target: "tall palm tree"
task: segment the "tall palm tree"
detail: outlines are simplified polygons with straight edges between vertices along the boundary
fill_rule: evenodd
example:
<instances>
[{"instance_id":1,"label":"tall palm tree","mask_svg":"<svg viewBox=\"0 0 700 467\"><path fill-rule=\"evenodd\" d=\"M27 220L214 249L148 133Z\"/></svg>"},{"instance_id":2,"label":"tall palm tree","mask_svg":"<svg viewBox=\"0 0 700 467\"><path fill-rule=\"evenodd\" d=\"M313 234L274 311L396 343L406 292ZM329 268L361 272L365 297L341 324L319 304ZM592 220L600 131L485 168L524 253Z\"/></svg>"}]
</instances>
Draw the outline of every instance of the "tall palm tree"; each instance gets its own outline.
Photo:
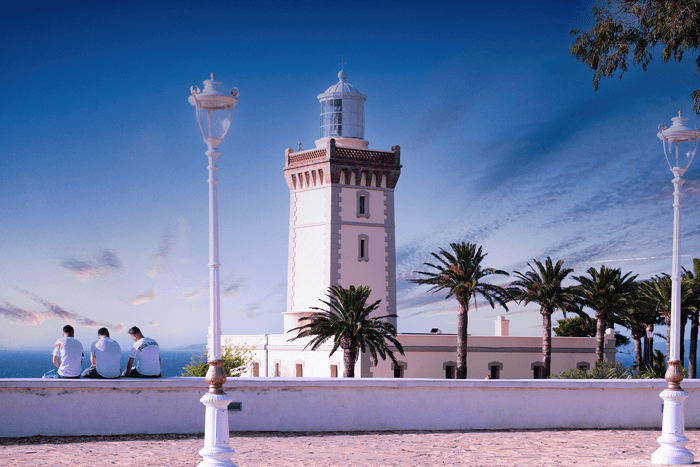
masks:
<instances>
[{"instance_id":1,"label":"tall palm tree","mask_svg":"<svg viewBox=\"0 0 700 467\"><path fill-rule=\"evenodd\" d=\"M575 297L570 288L562 286L562 282L574 270L570 268L563 268L563 259L553 265L551 258L547 257L544 264L533 259L536 269L529 262L528 265L531 270L524 273L517 271L513 274L518 277L507 290L511 297L520 304L537 303L540 307L540 313L543 317L542 346L543 378L549 378L551 367L551 338L552 331L551 316L557 309L563 311L565 316L567 309L572 309L575 305Z\"/></svg>"},{"instance_id":2,"label":"tall palm tree","mask_svg":"<svg viewBox=\"0 0 700 467\"><path fill-rule=\"evenodd\" d=\"M646 309L635 300L629 306L618 311L615 322L629 329L634 343L636 367L636 376L638 377L647 370L643 357L642 348L642 338L646 336L646 330L648 325L652 325L657 322L657 318L653 311Z\"/></svg>"},{"instance_id":3,"label":"tall palm tree","mask_svg":"<svg viewBox=\"0 0 700 467\"><path fill-rule=\"evenodd\" d=\"M358 356L358 350L364 352L368 348L376 366L378 362L378 354L384 361L388 355L397 367L398 363L386 341L390 341L403 356L405 352L396 337L397 331L393 325L382 319L398 316L394 314L370 318L369 315L378 308L381 299L369 305L365 304L372 292L368 286L351 286L347 289L339 286L330 286L327 301L321 300L329 310L313 307L317 312L308 317L304 317L299 320L309 322L290 331L299 331L298 335L289 341L304 337L314 336L306 346L315 350L329 339L333 339L334 344L330 356L340 347L344 352L344 377L354 377L354 369Z\"/></svg>"},{"instance_id":4,"label":"tall palm tree","mask_svg":"<svg viewBox=\"0 0 700 467\"><path fill-rule=\"evenodd\" d=\"M670 353L670 335L671 313L671 298L672 282L670 276L665 275L654 277L639 283L637 291L640 305L654 312L659 319L658 324L662 323L666 325L667 334L666 343L666 358Z\"/></svg>"},{"instance_id":5,"label":"tall palm tree","mask_svg":"<svg viewBox=\"0 0 700 467\"><path fill-rule=\"evenodd\" d=\"M672 281L669 275L665 274L639 283L638 290L639 299L644 307L655 312L658 317L662 319L667 331L666 342L666 358L669 358L670 353L671 311ZM693 287L690 287L687 279L681 282L680 305L680 310L682 314L687 313L692 315L692 311L698 306L698 296Z\"/></svg>"},{"instance_id":6,"label":"tall palm tree","mask_svg":"<svg viewBox=\"0 0 700 467\"><path fill-rule=\"evenodd\" d=\"M622 274L620 268L614 269L602 265L599 271L592 267L586 271L590 277L582 276L573 277L580 284L574 287L574 291L582 305L587 306L595 311L597 320L596 329L596 362L602 361L604 357L604 334L609 315L616 310L624 307L630 302L636 276L629 277L631 273Z\"/></svg>"},{"instance_id":7,"label":"tall palm tree","mask_svg":"<svg viewBox=\"0 0 700 467\"><path fill-rule=\"evenodd\" d=\"M505 271L482 267L481 264L487 253L482 253L482 247L474 244L462 242L450 244L452 253L440 248L438 253L430 253L438 260L439 264L423 263L435 271L414 271L426 277L418 279L411 279L412 283L432 285L431 291L436 292L447 288L446 299L454 296L458 303L458 321L457 364L456 379L467 379L467 347L469 302L473 296L476 308L476 298L477 294L485 298L493 309L496 301L507 310L506 302L511 300L505 288L482 281L489 275L509 275Z\"/></svg>"}]
</instances>

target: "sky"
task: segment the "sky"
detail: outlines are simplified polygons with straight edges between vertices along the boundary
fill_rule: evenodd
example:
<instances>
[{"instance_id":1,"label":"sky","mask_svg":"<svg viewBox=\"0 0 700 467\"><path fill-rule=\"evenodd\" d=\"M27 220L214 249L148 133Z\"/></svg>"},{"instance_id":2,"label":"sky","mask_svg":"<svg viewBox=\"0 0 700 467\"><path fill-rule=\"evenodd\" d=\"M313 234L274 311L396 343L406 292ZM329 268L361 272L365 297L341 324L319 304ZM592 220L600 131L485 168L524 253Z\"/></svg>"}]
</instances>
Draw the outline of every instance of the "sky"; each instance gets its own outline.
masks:
<instances>
[{"instance_id":1,"label":"sky","mask_svg":"<svg viewBox=\"0 0 700 467\"><path fill-rule=\"evenodd\" d=\"M621 79L607 79L594 94L590 69L570 55L571 29L593 27L592 2L392 2L255 2L16 2L4 8L0 31L0 209L0 347L51 346L69 322L84 345L96 339L97 328L106 326L124 347L131 342L125 330L135 325L167 349L205 342L209 320L207 151L188 100L189 89L215 73L225 89L239 87L240 95L229 134L219 148L219 193L222 333L227 334L282 333L286 299L289 193L283 174L285 148L312 148L319 137L317 95L336 82L342 61L349 82L366 95L365 136L373 150L401 146L402 173L395 191L398 332L456 331L456 301L409 282L435 252L453 242L477 242L487 254L483 266L525 272L531 259L559 258L579 276L591 267L616 267L644 278L670 271L672 244L672 179L656 129L682 111L696 125L690 93L699 86L690 54L680 63L662 63L659 50L646 72L633 66ZM512 335L542 335L538 307L509 304L509 311L480 303L470 314L470 334L493 335L495 316L507 315ZM685 175L682 221L682 264L688 268L700 253L700 162L693 164Z\"/></svg>"}]
</instances>

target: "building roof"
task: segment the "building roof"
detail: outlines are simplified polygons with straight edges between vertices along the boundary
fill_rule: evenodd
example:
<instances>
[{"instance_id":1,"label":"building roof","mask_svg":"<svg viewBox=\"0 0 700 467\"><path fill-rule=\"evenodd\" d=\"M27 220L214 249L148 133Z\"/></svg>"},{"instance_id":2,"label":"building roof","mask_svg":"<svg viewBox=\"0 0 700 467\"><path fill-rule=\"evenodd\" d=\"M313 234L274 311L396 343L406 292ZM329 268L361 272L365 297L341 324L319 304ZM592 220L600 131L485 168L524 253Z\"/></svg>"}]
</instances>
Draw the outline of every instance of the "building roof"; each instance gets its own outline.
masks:
<instances>
[{"instance_id":1,"label":"building roof","mask_svg":"<svg viewBox=\"0 0 700 467\"><path fill-rule=\"evenodd\" d=\"M350 84L345 81L347 75L342 69L338 74L339 82L329 87L323 94L319 95L319 97L330 94L358 94L364 97L357 88Z\"/></svg>"}]
</instances>

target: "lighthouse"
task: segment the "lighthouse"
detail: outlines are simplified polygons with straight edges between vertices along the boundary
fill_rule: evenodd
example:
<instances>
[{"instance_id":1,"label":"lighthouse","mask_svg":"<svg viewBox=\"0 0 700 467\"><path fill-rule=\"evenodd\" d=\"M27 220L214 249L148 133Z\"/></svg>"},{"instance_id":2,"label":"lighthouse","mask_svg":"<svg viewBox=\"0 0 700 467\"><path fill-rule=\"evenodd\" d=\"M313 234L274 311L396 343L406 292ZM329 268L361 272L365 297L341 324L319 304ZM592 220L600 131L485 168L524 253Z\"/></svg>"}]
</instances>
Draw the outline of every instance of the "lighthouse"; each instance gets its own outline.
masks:
<instances>
[{"instance_id":1,"label":"lighthouse","mask_svg":"<svg viewBox=\"0 0 700 467\"><path fill-rule=\"evenodd\" d=\"M299 319L313 313L312 307L326 308L319 300L326 298L329 286L370 286L371 292L368 304L381 299L379 307L371 316L382 316L396 313L396 273L394 207L394 190L401 171L399 145L392 147L391 151L370 149L364 133L364 105L367 97L346 81L347 74L342 69L338 75L339 81L317 96L320 103L320 136L314 149L294 152L291 148L285 151L285 178L290 191L290 209L287 304L284 314L284 333L300 325ZM396 317L388 320L396 326Z\"/></svg>"}]
</instances>

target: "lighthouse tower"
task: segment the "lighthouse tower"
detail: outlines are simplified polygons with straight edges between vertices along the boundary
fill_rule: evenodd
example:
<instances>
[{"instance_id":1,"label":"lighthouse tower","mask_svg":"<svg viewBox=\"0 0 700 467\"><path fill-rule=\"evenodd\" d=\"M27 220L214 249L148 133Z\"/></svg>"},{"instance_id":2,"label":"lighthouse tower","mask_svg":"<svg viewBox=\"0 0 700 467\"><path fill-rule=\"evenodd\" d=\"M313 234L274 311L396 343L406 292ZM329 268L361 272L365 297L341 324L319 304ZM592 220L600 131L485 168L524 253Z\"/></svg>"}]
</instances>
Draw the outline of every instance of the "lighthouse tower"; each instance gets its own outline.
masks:
<instances>
[{"instance_id":1,"label":"lighthouse tower","mask_svg":"<svg viewBox=\"0 0 700 467\"><path fill-rule=\"evenodd\" d=\"M290 190L290 211L287 306L284 315L284 333L300 325L299 318L313 314L312 307L326 308L319 299L325 299L330 286L369 286L372 292L368 304L381 299L380 307L372 316L380 316L396 313L396 278L394 210L394 189L400 175L400 147L395 145L390 152L368 149L369 143L364 138L364 103L367 97L346 81L346 73L342 70L338 75L339 81L317 97L320 102L320 139L316 140L316 149L295 152L288 148L285 153L285 177ZM396 326L396 317L389 320Z\"/></svg>"}]
</instances>

